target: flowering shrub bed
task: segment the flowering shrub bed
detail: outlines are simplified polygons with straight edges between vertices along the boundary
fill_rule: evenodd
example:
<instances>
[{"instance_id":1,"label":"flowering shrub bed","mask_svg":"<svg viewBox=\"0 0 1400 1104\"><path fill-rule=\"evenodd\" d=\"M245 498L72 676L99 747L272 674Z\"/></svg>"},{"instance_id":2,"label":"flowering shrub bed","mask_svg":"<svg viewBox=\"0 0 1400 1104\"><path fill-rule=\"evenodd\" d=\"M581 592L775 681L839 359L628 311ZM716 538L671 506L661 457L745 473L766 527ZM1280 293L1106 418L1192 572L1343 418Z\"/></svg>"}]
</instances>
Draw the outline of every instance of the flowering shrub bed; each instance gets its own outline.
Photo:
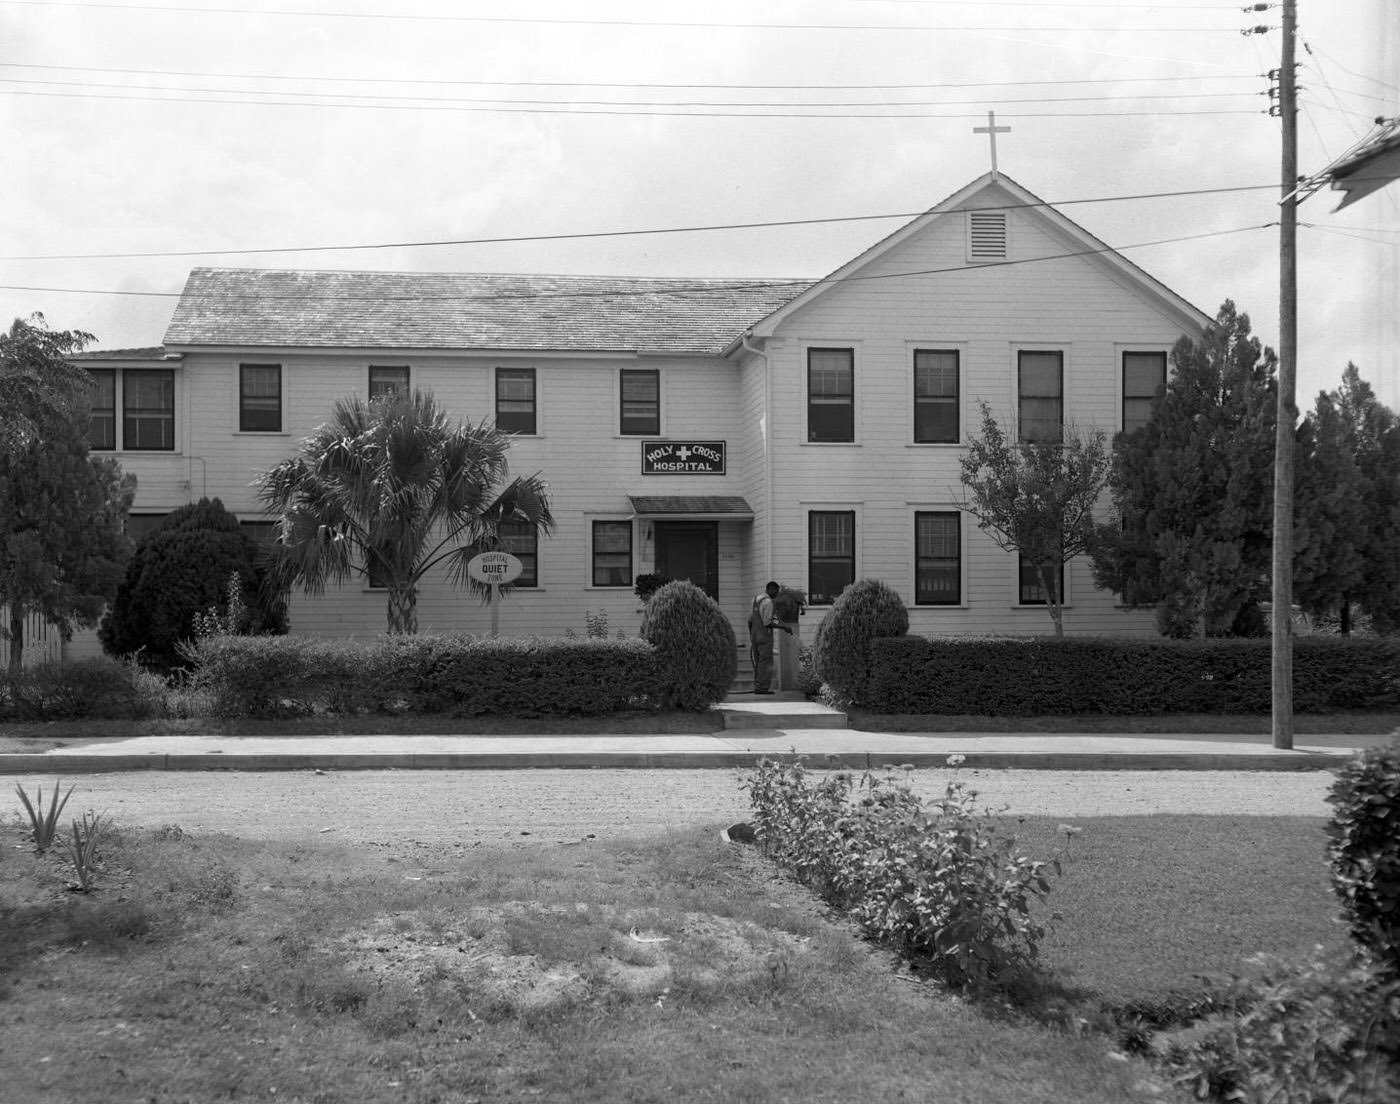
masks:
<instances>
[{"instance_id":1,"label":"flowering shrub bed","mask_svg":"<svg viewBox=\"0 0 1400 1104\"><path fill-rule=\"evenodd\" d=\"M1047 921L1031 909L1050 892L1049 873L1060 873L1059 860L1037 861L1017 853L1015 837L1004 834L994 812L976 809L976 793L957 780L950 781L942 798L927 807L907 786L890 777L836 773L813 781L799 761L781 763L764 759L744 785L750 795L757 838L766 855L795 874L798 880L853 917L867 935L888 945L953 988L977 993L1016 996L1031 981Z\"/></svg>"}]
</instances>

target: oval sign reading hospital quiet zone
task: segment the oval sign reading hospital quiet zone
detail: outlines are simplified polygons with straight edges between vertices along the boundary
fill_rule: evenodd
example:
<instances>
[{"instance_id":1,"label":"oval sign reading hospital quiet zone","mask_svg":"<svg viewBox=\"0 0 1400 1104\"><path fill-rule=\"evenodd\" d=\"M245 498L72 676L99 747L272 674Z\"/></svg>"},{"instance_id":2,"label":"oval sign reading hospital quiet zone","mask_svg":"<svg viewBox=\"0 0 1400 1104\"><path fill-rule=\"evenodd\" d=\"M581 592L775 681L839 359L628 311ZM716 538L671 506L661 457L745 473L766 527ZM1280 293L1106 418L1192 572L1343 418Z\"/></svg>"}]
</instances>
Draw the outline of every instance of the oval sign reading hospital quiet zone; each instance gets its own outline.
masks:
<instances>
[{"instance_id":1,"label":"oval sign reading hospital quiet zone","mask_svg":"<svg viewBox=\"0 0 1400 1104\"><path fill-rule=\"evenodd\" d=\"M467 572L470 578L482 583L503 585L512 582L520 576L523 570L523 563L516 557L506 552L490 551L475 555L467 564Z\"/></svg>"}]
</instances>

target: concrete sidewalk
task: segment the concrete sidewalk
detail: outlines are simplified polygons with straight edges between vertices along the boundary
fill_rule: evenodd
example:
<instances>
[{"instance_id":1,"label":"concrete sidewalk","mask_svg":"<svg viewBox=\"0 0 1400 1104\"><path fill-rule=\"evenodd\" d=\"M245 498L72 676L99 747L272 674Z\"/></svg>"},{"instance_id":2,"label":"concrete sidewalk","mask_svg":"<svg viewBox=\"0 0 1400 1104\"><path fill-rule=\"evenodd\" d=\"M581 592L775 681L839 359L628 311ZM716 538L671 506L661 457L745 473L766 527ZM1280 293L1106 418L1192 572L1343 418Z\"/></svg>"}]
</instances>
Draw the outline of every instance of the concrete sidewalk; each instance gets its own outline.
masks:
<instances>
[{"instance_id":1,"label":"concrete sidewalk","mask_svg":"<svg viewBox=\"0 0 1400 1104\"><path fill-rule=\"evenodd\" d=\"M957 733L907 734L856 731L841 712L785 694L763 699L742 694L721 704L725 730L693 735L336 736L260 737L192 736L140 737L36 753L0 753L0 774L23 774L198 770L280 771L291 770L582 768L691 768L750 767L759 756L781 757L796 751L814 767L945 766L950 756L961 756L964 768L1054 770L1332 770L1359 749L1387 744L1390 736L1300 736L1289 751L1274 750L1269 736Z\"/></svg>"}]
</instances>

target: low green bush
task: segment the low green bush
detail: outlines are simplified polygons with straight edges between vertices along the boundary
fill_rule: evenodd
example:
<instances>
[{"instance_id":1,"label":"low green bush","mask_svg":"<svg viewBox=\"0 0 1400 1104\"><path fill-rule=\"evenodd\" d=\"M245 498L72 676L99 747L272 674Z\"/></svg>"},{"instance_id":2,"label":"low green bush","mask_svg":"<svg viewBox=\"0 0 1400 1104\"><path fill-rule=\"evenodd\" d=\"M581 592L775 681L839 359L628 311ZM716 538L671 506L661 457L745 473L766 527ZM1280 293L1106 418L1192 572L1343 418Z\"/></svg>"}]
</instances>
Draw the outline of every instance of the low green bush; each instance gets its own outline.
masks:
<instances>
[{"instance_id":1,"label":"low green bush","mask_svg":"<svg viewBox=\"0 0 1400 1104\"><path fill-rule=\"evenodd\" d=\"M680 580L663 584L646 603L639 634L655 648L659 674L657 691L662 709L705 710L724 698L734 681L737 665L737 641L732 625L715 600L690 581Z\"/></svg>"},{"instance_id":2,"label":"low green bush","mask_svg":"<svg viewBox=\"0 0 1400 1104\"><path fill-rule=\"evenodd\" d=\"M1159 1057L1172 1079L1199 1100L1253 1104L1383 1104L1400 1098L1400 981L1382 979L1364 958L1336 962L1320 955L1298 965L1267 958L1256 959L1254 974L1234 977L1211 994L1210 1005L1217 1011L1197 1026L1167 1040Z\"/></svg>"},{"instance_id":3,"label":"low green bush","mask_svg":"<svg viewBox=\"0 0 1400 1104\"><path fill-rule=\"evenodd\" d=\"M872 681L879 665L871 650L876 639L901 637L909 630L907 608L897 592L878 579L862 579L848 586L834 602L831 610L818 627L813 646L815 670L839 703L868 707Z\"/></svg>"},{"instance_id":4,"label":"low green bush","mask_svg":"<svg viewBox=\"0 0 1400 1104\"><path fill-rule=\"evenodd\" d=\"M865 773L857 786L850 773L838 772L811 783L800 762L763 761L744 785L749 792L757 838L765 853L838 908L847 912L868 936L885 943L953 988L983 996L1023 997L1035 991L1034 973L1046 921L1031 908L1050 893L1049 873L1060 873L1059 860L1038 861L1017 853L1015 837L1005 834L992 811L976 809L976 794L954 778L941 799L927 806L903 783Z\"/></svg>"},{"instance_id":5,"label":"low green bush","mask_svg":"<svg viewBox=\"0 0 1400 1104\"><path fill-rule=\"evenodd\" d=\"M1334 810L1327 825L1333 889L1341 902L1343 913L1354 940L1374 956L1381 973L1393 980L1400 980L1400 738L1387 747L1370 749L1353 756L1340 769L1327 797Z\"/></svg>"},{"instance_id":6,"label":"low green bush","mask_svg":"<svg viewBox=\"0 0 1400 1104\"><path fill-rule=\"evenodd\" d=\"M0 720L18 722L41 722L89 718L98 719L139 720L163 715L165 686L161 679L140 670L131 664L104 657L64 662L48 662L21 669L16 675L0 670Z\"/></svg>"},{"instance_id":7,"label":"low green bush","mask_svg":"<svg viewBox=\"0 0 1400 1104\"><path fill-rule=\"evenodd\" d=\"M520 716L591 715L654 707L657 697L657 665L654 650L642 640L504 638L493 640L454 635L393 635L364 640L297 637L212 637L199 641L192 653L197 661L191 688L206 697L215 716L278 717L407 713L473 716L496 714Z\"/></svg>"},{"instance_id":8,"label":"low green bush","mask_svg":"<svg viewBox=\"0 0 1400 1104\"><path fill-rule=\"evenodd\" d=\"M871 672L862 706L871 712L1016 716L1091 714L1136 715L1269 713L1271 706L1271 657L1269 640L1221 639L1182 641L1154 638L938 638L895 636L871 642ZM1294 708L1299 713L1400 708L1400 639L1317 637L1298 638L1294 643Z\"/></svg>"}]
</instances>

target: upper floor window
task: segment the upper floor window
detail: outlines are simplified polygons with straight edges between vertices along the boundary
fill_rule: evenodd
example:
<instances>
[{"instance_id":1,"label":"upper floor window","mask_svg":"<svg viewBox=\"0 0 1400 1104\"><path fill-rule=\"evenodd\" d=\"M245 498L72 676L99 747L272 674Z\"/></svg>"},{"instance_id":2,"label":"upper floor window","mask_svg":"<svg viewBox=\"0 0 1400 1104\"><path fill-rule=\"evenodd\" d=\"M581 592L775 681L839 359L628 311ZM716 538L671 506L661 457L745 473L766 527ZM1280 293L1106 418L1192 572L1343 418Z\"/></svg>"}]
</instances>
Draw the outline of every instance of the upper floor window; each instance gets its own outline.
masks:
<instances>
[{"instance_id":1,"label":"upper floor window","mask_svg":"<svg viewBox=\"0 0 1400 1104\"><path fill-rule=\"evenodd\" d=\"M854 511L810 511L809 516L808 574L809 582L808 588L809 602L813 605L830 605L855 578L855 553L854 549L855 515Z\"/></svg>"},{"instance_id":2,"label":"upper floor window","mask_svg":"<svg viewBox=\"0 0 1400 1104\"><path fill-rule=\"evenodd\" d=\"M810 348L808 352L808 442L854 442L854 350L849 348Z\"/></svg>"},{"instance_id":3,"label":"upper floor window","mask_svg":"<svg viewBox=\"0 0 1400 1104\"><path fill-rule=\"evenodd\" d=\"M658 370L633 369L622 369L620 375L621 410L619 432L623 435L655 435L660 433L660 413L659 374Z\"/></svg>"},{"instance_id":4,"label":"upper floor window","mask_svg":"<svg viewBox=\"0 0 1400 1104\"><path fill-rule=\"evenodd\" d=\"M628 521L609 521L595 520L592 524L592 585L596 587L630 587L634 585L632 566L632 523Z\"/></svg>"},{"instance_id":5,"label":"upper floor window","mask_svg":"<svg viewBox=\"0 0 1400 1104\"><path fill-rule=\"evenodd\" d=\"M519 587L538 587L538 529L527 522L507 521L501 523L498 532L500 550L515 556L522 563L522 572L513 585Z\"/></svg>"},{"instance_id":6,"label":"upper floor window","mask_svg":"<svg viewBox=\"0 0 1400 1104\"><path fill-rule=\"evenodd\" d=\"M959 439L959 352L955 350L916 350L914 354L914 439L916 443L957 443Z\"/></svg>"},{"instance_id":7,"label":"upper floor window","mask_svg":"<svg viewBox=\"0 0 1400 1104\"><path fill-rule=\"evenodd\" d=\"M1047 605L1047 600L1045 588L1039 564L1027 559L1024 555L1018 555L1018 600L1021 605ZM1064 562L1057 563L1052 562L1048 564L1051 583L1057 588L1059 603L1063 605L1065 592L1064 581Z\"/></svg>"},{"instance_id":8,"label":"upper floor window","mask_svg":"<svg viewBox=\"0 0 1400 1104\"><path fill-rule=\"evenodd\" d=\"M409 366L389 366L371 365L369 369L368 396L370 401L383 400L406 396L408 392L410 371Z\"/></svg>"},{"instance_id":9,"label":"upper floor window","mask_svg":"<svg viewBox=\"0 0 1400 1104\"><path fill-rule=\"evenodd\" d=\"M1153 401L1159 388L1165 385L1167 373L1167 354L1163 352L1124 352L1122 362L1122 432L1130 433L1146 424L1150 418Z\"/></svg>"},{"instance_id":10,"label":"upper floor window","mask_svg":"<svg viewBox=\"0 0 1400 1104\"><path fill-rule=\"evenodd\" d=\"M496 426L505 432L533 435L537 433L536 412L536 386L535 369L507 368L497 367L496 372Z\"/></svg>"},{"instance_id":11,"label":"upper floor window","mask_svg":"<svg viewBox=\"0 0 1400 1104\"><path fill-rule=\"evenodd\" d=\"M1018 424L1019 440L1023 443L1038 441L1058 443L1063 440L1063 353L1059 351L1021 351L1018 356Z\"/></svg>"},{"instance_id":12,"label":"upper floor window","mask_svg":"<svg viewBox=\"0 0 1400 1104\"><path fill-rule=\"evenodd\" d=\"M241 364L240 369L239 396L239 430L245 432L280 432L282 428L282 370L280 364Z\"/></svg>"},{"instance_id":13,"label":"upper floor window","mask_svg":"<svg viewBox=\"0 0 1400 1104\"><path fill-rule=\"evenodd\" d=\"M174 450L174 373L170 370L140 370L128 369L123 372L123 449L128 450Z\"/></svg>"},{"instance_id":14,"label":"upper floor window","mask_svg":"<svg viewBox=\"0 0 1400 1104\"><path fill-rule=\"evenodd\" d=\"M917 605L958 605L961 601L961 555L960 514L955 511L919 512L915 514L915 595Z\"/></svg>"},{"instance_id":15,"label":"upper floor window","mask_svg":"<svg viewBox=\"0 0 1400 1104\"><path fill-rule=\"evenodd\" d=\"M112 369L94 369L89 371L94 387L91 401L89 425L89 447L94 450L114 450L116 446L116 372Z\"/></svg>"}]
</instances>

